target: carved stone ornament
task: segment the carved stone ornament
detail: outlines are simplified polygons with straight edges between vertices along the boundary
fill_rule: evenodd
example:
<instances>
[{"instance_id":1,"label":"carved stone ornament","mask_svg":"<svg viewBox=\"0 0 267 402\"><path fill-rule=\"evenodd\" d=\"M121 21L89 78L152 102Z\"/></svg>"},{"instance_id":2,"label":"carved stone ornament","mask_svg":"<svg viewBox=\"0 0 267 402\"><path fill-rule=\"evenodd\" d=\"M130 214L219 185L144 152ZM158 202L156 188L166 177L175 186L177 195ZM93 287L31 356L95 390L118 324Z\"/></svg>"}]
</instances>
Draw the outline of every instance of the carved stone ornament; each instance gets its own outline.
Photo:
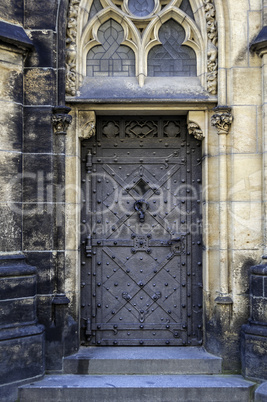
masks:
<instances>
[{"instance_id":1,"label":"carved stone ornament","mask_svg":"<svg viewBox=\"0 0 267 402\"><path fill-rule=\"evenodd\" d=\"M94 136L95 136L96 130L96 119L95 112L91 111L80 111L79 114L79 120L78 135L80 139L89 139Z\"/></svg>"},{"instance_id":2,"label":"carved stone ornament","mask_svg":"<svg viewBox=\"0 0 267 402\"><path fill-rule=\"evenodd\" d=\"M203 132L197 123L193 122L194 121L189 121L188 124L188 131L190 135L192 135L198 140L202 141L205 137L204 133Z\"/></svg>"},{"instance_id":3,"label":"carved stone ornament","mask_svg":"<svg viewBox=\"0 0 267 402\"><path fill-rule=\"evenodd\" d=\"M218 49L217 45L218 41L218 35L216 17L216 12L214 4L214 0L203 0L206 17L207 32L208 40L208 48L207 57L208 55L207 64L207 91L213 95L217 94L218 65Z\"/></svg>"},{"instance_id":4,"label":"carved stone ornament","mask_svg":"<svg viewBox=\"0 0 267 402\"><path fill-rule=\"evenodd\" d=\"M54 134L60 135L65 135L67 134L67 130L72 121L72 117L68 114L71 110L71 108L62 106L57 107L53 108L52 122L54 131Z\"/></svg>"},{"instance_id":5,"label":"carved stone ornament","mask_svg":"<svg viewBox=\"0 0 267 402\"><path fill-rule=\"evenodd\" d=\"M68 17L67 21L66 42L66 92L68 95L75 96L76 92L76 77L77 69L76 71L77 48L77 20L80 2L80 0L70 0L69 7Z\"/></svg>"},{"instance_id":6,"label":"carved stone ornament","mask_svg":"<svg viewBox=\"0 0 267 402\"><path fill-rule=\"evenodd\" d=\"M213 109L215 112L211 119L211 124L217 128L218 134L228 134L232 123L233 121L233 117L231 112L231 108L226 106L219 106Z\"/></svg>"}]
</instances>

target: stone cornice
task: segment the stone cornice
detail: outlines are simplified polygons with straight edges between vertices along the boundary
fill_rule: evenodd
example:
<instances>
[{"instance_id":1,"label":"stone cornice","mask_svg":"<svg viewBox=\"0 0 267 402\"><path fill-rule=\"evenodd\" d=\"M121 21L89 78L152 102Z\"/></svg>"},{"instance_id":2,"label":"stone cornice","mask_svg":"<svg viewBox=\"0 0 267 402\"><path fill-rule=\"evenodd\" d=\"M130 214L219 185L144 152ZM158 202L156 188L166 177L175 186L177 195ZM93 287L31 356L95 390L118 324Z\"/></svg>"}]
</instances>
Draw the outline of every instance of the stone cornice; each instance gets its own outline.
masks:
<instances>
[{"instance_id":1,"label":"stone cornice","mask_svg":"<svg viewBox=\"0 0 267 402\"><path fill-rule=\"evenodd\" d=\"M250 47L251 51L255 52L259 55L261 56L265 53L267 52L267 26L264 26L256 38L253 42Z\"/></svg>"},{"instance_id":2,"label":"stone cornice","mask_svg":"<svg viewBox=\"0 0 267 402\"><path fill-rule=\"evenodd\" d=\"M12 46L16 48L25 52L30 51L28 50L33 50L34 46L32 42L28 36L27 35L25 31L21 26L9 23L4 21L0 21L0 43L3 43L7 45Z\"/></svg>"}]
</instances>

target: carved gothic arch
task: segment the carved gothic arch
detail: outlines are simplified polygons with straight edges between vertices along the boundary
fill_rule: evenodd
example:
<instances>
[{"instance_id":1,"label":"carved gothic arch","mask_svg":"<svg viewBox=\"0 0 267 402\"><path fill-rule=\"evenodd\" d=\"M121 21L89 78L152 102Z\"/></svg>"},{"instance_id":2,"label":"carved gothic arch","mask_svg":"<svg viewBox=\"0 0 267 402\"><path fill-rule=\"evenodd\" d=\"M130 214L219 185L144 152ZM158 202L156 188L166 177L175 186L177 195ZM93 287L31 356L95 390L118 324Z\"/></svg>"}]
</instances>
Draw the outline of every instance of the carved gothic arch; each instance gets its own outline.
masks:
<instances>
[{"instance_id":1,"label":"carved gothic arch","mask_svg":"<svg viewBox=\"0 0 267 402\"><path fill-rule=\"evenodd\" d=\"M182 26L185 32L185 38L182 44L189 47L194 50L196 54L197 66L197 76L201 77L205 77L205 65L204 58L201 58L201 54L205 51L204 42L202 38L199 30L194 21L180 9L173 9L169 8L164 10L158 15L158 19L152 20L148 26L143 34L142 47L141 53L147 61L148 54L153 47L161 44L159 37L159 31L163 24L172 19ZM145 63L144 75L147 76L147 63ZM204 83L202 81L202 86Z\"/></svg>"},{"instance_id":2,"label":"carved gothic arch","mask_svg":"<svg viewBox=\"0 0 267 402\"><path fill-rule=\"evenodd\" d=\"M195 21L185 15L182 10L173 8L181 6L182 0L175 0L169 1L161 0L155 0L156 5L166 5L157 15L152 16L152 14L147 17L142 19L148 22L143 40L135 24L135 18L126 14L128 12L126 0L99 0L104 9L88 23L89 12L94 0L70 0L67 25L66 56L66 91L68 95L75 96L80 83L85 74L86 56L89 50L94 46L98 45L97 35L97 31L102 24L109 19L112 18L124 27L125 38L122 44L128 46L134 51L136 59L136 76L143 77L146 75L146 67L143 61L152 47L159 43L158 32L161 25L169 19L172 18L182 25L186 33L186 38L183 44L192 48L195 52L197 56L197 75L201 78L202 84L213 95L217 95L218 61L218 50L217 45L218 37L215 6L213 0L190 0L190 4L194 13ZM142 77L139 83L142 85ZM143 49L137 51L138 47Z\"/></svg>"},{"instance_id":3,"label":"carved gothic arch","mask_svg":"<svg viewBox=\"0 0 267 402\"><path fill-rule=\"evenodd\" d=\"M107 21L111 19L115 20L119 24L121 25L124 31L124 39L121 45L124 45L130 48L134 51L136 59L136 75L140 74L138 70L139 61L139 55L137 51L139 45L141 45L140 36L137 29L130 19L126 17L122 18L122 15L118 12L110 7L108 7L101 12L88 23L84 30L80 41L81 57L78 63L77 69L80 77L86 76L86 60L88 52L95 46L97 46L101 44L98 38L98 31L101 26Z\"/></svg>"}]
</instances>

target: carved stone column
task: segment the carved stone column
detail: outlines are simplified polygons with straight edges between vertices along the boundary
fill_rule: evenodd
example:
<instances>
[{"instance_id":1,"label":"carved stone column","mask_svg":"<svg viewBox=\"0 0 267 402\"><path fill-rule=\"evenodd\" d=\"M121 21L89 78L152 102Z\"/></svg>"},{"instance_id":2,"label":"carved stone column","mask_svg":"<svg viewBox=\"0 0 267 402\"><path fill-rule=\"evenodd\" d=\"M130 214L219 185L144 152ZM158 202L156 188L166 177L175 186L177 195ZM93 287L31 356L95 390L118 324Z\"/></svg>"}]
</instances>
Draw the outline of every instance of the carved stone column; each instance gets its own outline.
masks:
<instances>
[{"instance_id":1,"label":"carved stone column","mask_svg":"<svg viewBox=\"0 0 267 402\"><path fill-rule=\"evenodd\" d=\"M216 127L219 138L219 149L220 161L219 159L220 166L219 170L220 178L220 193L219 197L220 207L220 225L219 229L220 237L220 286L217 298L214 300L219 304L232 304L232 299L229 293L229 272L228 249L228 230L227 207L228 196L227 157L227 138L233 119L231 112L231 108L226 106L219 106L214 108L214 113L211 119L212 125Z\"/></svg>"}]
</instances>

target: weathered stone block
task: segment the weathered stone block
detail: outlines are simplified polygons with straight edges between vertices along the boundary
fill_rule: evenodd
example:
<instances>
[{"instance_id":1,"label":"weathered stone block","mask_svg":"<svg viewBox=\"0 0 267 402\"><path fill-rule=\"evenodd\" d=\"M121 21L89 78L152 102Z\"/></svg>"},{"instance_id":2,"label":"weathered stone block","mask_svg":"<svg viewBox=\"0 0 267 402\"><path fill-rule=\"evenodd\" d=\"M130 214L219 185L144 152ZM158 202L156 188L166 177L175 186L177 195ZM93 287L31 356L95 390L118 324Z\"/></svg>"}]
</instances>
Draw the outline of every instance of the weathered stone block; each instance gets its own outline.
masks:
<instances>
[{"instance_id":1,"label":"weathered stone block","mask_svg":"<svg viewBox=\"0 0 267 402\"><path fill-rule=\"evenodd\" d=\"M26 251L33 250L38 250L42 251L47 250L53 250L53 213L54 207L52 204L34 203L27 204L26 202L23 206L23 214L24 218L23 223L24 230L23 243L23 247Z\"/></svg>"},{"instance_id":2,"label":"weathered stone block","mask_svg":"<svg viewBox=\"0 0 267 402\"><path fill-rule=\"evenodd\" d=\"M17 152L4 152L4 151L0 153L0 198L2 202L12 201L13 202L21 202L22 195L21 192L21 154Z\"/></svg>"},{"instance_id":3,"label":"weathered stone block","mask_svg":"<svg viewBox=\"0 0 267 402\"><path fill-rule=\"evenodd\" d=\"M229 162L229 174L231 170L231 183L228 190L230 200L235 201L260 201L261 197L261 191L262 175L261 166L262 162L260 154L237 154L232 156L231 161L231 165Z\"/></svg>"},{"instance_id":4,"label":"weathered stone block","mask_svg":"<svg viewBox=\"0 0 267 402\"><path fill-rule=\"evenodd\" d=\"M43 294L41 295L49 294L53 294L55 287L55 280L56 282L55 273L55 268L52 262L52 254L49 250L48 252L31 252L25 253L29 264L33 265L38 267L37 274L37 294Z\"/></svg>"},{"instance_id":5,"label":"weathered stone block","mask_svg":"<svg viewBox=\"0 0 267 402\"><path fill-rule=\"evenodd\" d=\"M34 46L34 51L30 53L25 62L25 67L51 67L56 68L56 37L55 33L51 30L34 30L29 32L30 37Z\"/></svg>"},{"instance_id":6,"label":"weathered stone block","mask_svg":"<svg viewBox=\"0 0 267 402\"><path fill-rule=\"evenodd\" d=\"M37 2L34 0L25 0L24 4L25 11L25 15L24 24L25 28L38 29L49 29L56 30L57 1L51 0L46 1L45 5L41 2Z\"/></svg>"},{"instance_id":7,"label":"weathered stone block","mask_svg":"<svg viewBox=\"0 0 267 402\"><path fill-rule=\"evenodd\" d=\"M257 276L251 275L251 291L252 295L257 297L258 296L263 296L263 291L264 277L262 276Z\"/></svg>"},{"instance_id":8,"label":"weathered stone block","mask_svg":"<svg viewBox=\"0 0 267 402\"><path fill-rule=\"evenodd\" d=\"M44 330L43 326L28 326L24 327L5 330L0 330L0 352L1 356L0 365L0 383L3 384L11 383L33 378L44 374L45 365L44 362ZM1 399L5 401L9 399ZM14 386L13 383L10 387Z\"/></svg>"},{"instance_id":9,"label":"weathered stone block","mask_svg":"<svg viewBox=\"0 0 267 402\"><path fill-rule=\"evenodd\" d=\"M3 301L6 299L13 299L25 297L32 297L36 295L36 275L26 276L20 276L8 277L4 274L3 278L0 271L0 300Z\"/></svg>"},{"instance_id":10,"label":"weathered stone block","mask_svg":"<svg viewBox=\"0 0 267 402\"><path fill-rule=\"evenodd\" d=\"M261 242L261 218L262 220L261 211L261 207L260 203L254 202L233 202L231 205L230 215L232 228L233 238L233 249L258 249Z\"/></svg>"},{"instance_id":11,"label":"weathered stone block","mask_svg":"<svg viewBox=\"0 0 267 402\"><path fill-rule=\"evenodd\" d=\"M267 323L267 307L266 309L267 303L267 298L261 297L253 297L252 295L251 300L251 319L256 322L260 322Z\"/></svg>"},{"instance_id":12,"label":"weathered stone block","mask_svg":"<svg viewBox=\"0 0 267 402\"><path fill-rule=\"evenodd\" d=\"M14 20L19 23L23 24L23 15L24 17L23 8L23 0L2 0L0 4L0 12L1 18L14 22Z\"/></svg>"},{"instance_id":13,"label":"weathered stone block","mask_svg":"<svg viewBox=\"0 0 267 402\"><path fill-rule=\"evenodd\" d=\"M243 326L242 330L241 339L241 349L242 369L242 373L245 377L249 378L262 379L267 379L267 356L266 352L267 348L267 326L261 326L253 325L248 324Z\"/></svg>"},{"instance_id":14,"label":"weathered stone block","mask_svg":"<svg viewBox=\"0 0 267 402\"><path fill-rule=\"evenodd\" d=\"M24 139L23 146L24 152L41 153L48 153L52 152L52 135L53 137L51 118L52 112L51 108L43 107L24 107Z\"/></svg>"},{"instance_id":15,"label":"weathered stone block","mask_svg":"<svg viewBox=\"0 0 267 402\"><path fill-rule=\"evenodd\" d=\"M21 224L22 220L21 208L21 204L15 203L9 202L11 203L0 203L0 215L5 218L0 220L0 248L2 252L10 252L17 251L21 250L22 232L22 228Z\"/></svg>"},{"instance_id":16,"label":"weathered stone block","mask_svg":"<svg viewBox=\"0 0 267 402\"><path fill-rule=\"evenodd\" d=\"M22 66L15 64L11 64L0 59L0 100L11 101L21 103L23 102L23 81Z\"/></svg>"},{"instance_id":17,"label":"weathered stone block","mask_svg":"<svg viewBox=\"0 0 267 402\"><path fill-rule=\"evenodd\" d=\"M48 327L52 324L52 301L54 296L52 293L51 295L41 296L37 296L37 311L38 321L42 324L47 328Z\"/></svg>"},{"instance_id":18,"label":"weathered stone block","mask_svg":"<svg viewBox=\"0 0 267 402\"><path fill-rule=\"evenodd\" d=\"M231 130L233 134L232 136L232 140L229 151L233 153L257 153L257 140L259 127L257 126L258 122L257 107L249 106L234 106L233 111L234 119Z\"/></svg>"},{"instance_id":19,"label":"weathered stone block","mask_svg":"<svg viewBox=\"0 0 267 402\"><path fill-rule=\"evenodd\" d=\"M45 154L23 154L23 198L24 202L52 202L53 193L52 192L53 183L52 178L52 156Z\"/></svg>"},{"instance_id":20,"label":"weathered stone block","mask_svg":"<svg viewBox=\"0 0 267 402\"><path fill-rule=\"evenodd\" d=\"M14 103L8 102L1 102L0 124L1 130L1 149L9 151L21 151L22 143L22 106Z\"/></svg>"},{"instance_id":21,"label":"weathered stone block","mask_svg":"<svg viewBox=\"0 0 267 402\"><path fill-rule=\"evenodd\" d=\"M261 96L262 88L262 82L261 67L257 68L234 68L231 73L232 75L231 88L235 88L232 94L233 98L233 105L261 105L262 100Z\"/></svg>"},{"instance_id":22,"label":"weathered stone block","mask_svg":"<svg viewBox=\"0 0 267 402\"><path fill-rule=\"evenodd\" d=\"M30 298L17 299L5 300L1 300L0 303L1 316L0 325L18 325L22 322L35 322L36 316L36 302L35 297L28 297Z\"/></svg>"},{"instance_id":23,"label":"weathered stone block","mask_svg":"<svg viewBox=\"0 0 267 402\"><path fill-rule=\"evenodd\" d=\"M56 83L56 78L55 71L50 68L33 68L25 70L24 79L24 101L26 105L52 105L55 103Z\"/></svg>"}]
</instances>

